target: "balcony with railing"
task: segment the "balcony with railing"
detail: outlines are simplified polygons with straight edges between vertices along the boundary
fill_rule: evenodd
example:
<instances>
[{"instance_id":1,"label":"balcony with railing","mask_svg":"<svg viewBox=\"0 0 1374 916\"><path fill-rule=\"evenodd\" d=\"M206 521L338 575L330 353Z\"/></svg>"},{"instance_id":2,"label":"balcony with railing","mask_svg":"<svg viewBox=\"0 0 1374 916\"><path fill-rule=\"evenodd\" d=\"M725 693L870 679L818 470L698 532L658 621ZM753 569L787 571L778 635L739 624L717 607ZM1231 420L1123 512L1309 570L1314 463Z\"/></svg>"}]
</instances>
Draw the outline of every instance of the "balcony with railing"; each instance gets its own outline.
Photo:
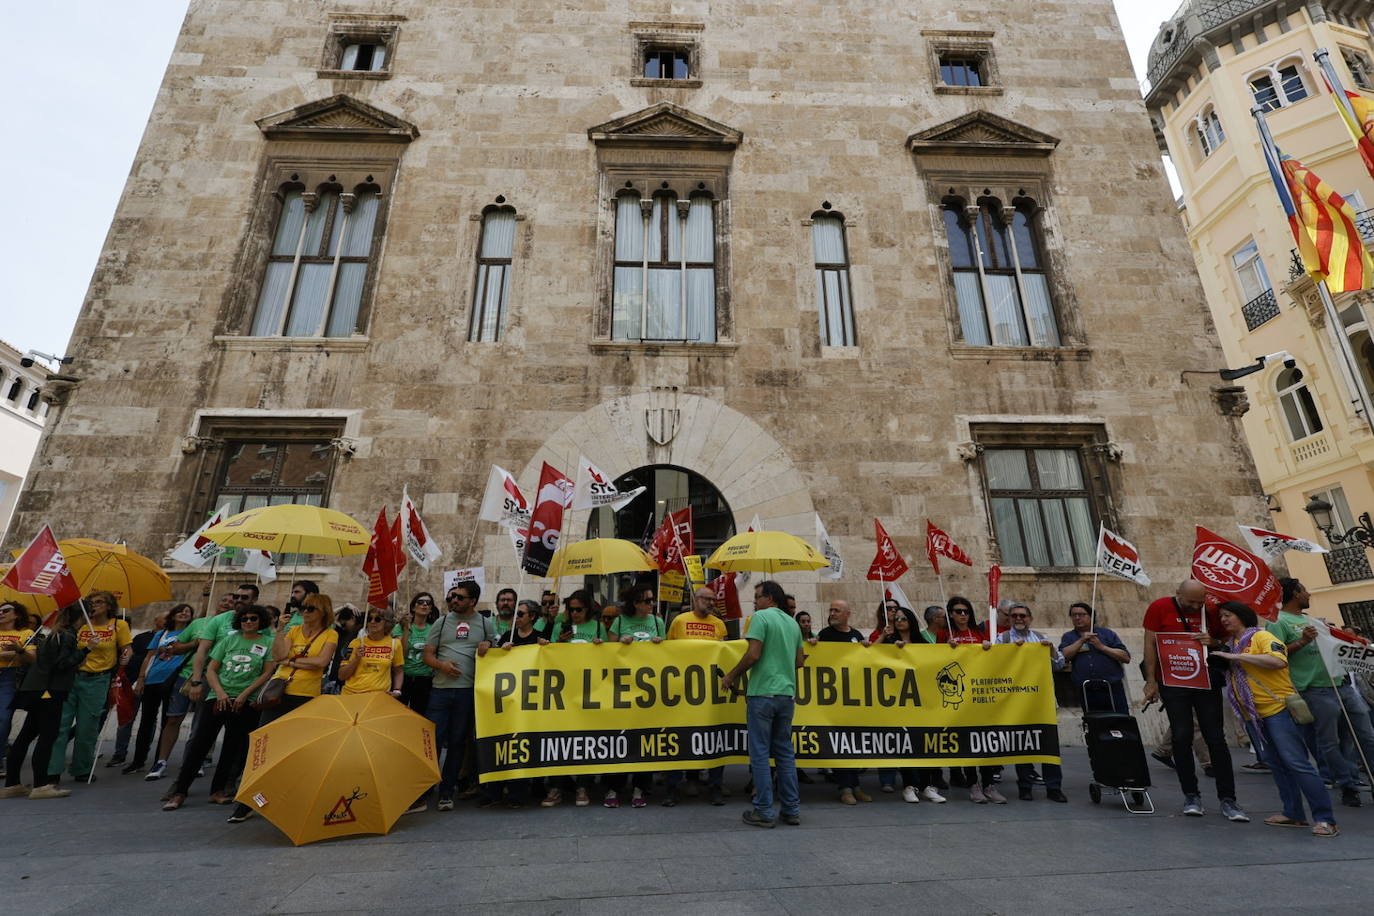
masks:
<instances>
[{"instance_id":1,"label":"balcony with railing","mask_svg":"<svg viewBox=\"0 0 1374 916\"><path fill-rule=\"evenodd\" d=\"M1330 582L1334 585L1345 583L1374 579L1374 571L1370 567L1366 548L1362 545L1334 548L1328 553L1323 555Z\"/></svg>"},{"instance_id":2,"label":"balcony with railing","mask_svg":"<svg viewBox=\"0 0 1374 916\"><path fill-rule=\"evenodd\" d=\"M1280 312L1274 291L1270 288L1242 306L1242 313L1245 319L1248 330L1252 331L1271 319L1279 316Z\"/></svg>"}]
</instances>

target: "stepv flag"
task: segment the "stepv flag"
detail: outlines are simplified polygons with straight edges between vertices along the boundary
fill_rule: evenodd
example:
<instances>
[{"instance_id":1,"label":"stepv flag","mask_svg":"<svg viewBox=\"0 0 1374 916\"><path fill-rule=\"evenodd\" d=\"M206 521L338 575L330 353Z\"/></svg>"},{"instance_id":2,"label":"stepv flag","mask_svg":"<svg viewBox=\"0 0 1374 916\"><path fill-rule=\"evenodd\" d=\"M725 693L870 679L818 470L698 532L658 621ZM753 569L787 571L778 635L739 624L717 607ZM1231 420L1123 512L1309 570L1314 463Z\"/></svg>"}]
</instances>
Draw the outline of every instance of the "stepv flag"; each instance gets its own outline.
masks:
<instances>
[{"instance_id":1,"label":"stepv flag","mask_svg":"<svg viewBox=\"0 0 1374 916\"><path fill-rule=\"evenodd\" d=\"M15 561L3 580L5 586L15 591L27 594L44 594L54 598L59 609L79 601L83 596L67 565L65 558L49 526L45 524ZM56 613L44 620L44 625L50 627Z\"/></svg>"},{"instance_id":2,"label":"stepv flag","mask_svg":"<svg viewBox=\"0 0 1374 916\"><path fill-rule=\"evenodd\" d=\"M1151 579L1145 574L1139 554L1134 545L1122 537L1100 525L1099 538L1097 550L1097 563L1102 571L1113 576L1131 581L1143 586L1151 586Z\"/></svg>"},{"instance_id":3,"label":"stepv flag","mask_svg":"<svg viewBox=\"0 0 1374 916\"><path fill-rule=\"evenodd\" d=\"M369 579L368 601L369 605L382 609L388 608L388 597L397 590L396 564L390 527L385 517L385 506L379 512L374 527L370 544L362 569Z\"/></svg>"},{"instance_id":4,"label":"stepv flag","mask_svg":"<svg viewBox=\"0 0 1374 916\"><path fill-rule=\"evenodd\" d=\"M1360 95L1345 89L1329 59L1329 52L1324 47L1313 54L1323 74L1325 83L1340 117L1352 139L1368 172L1374 177L1374 104Z\"/></svg>"},{"instance_id":5,"label":"stepv flag","mask_svg":"<svg viewBox=\"0 0 1374 916\"><path fill-rule=\"evenodd\" d=\"M1374 261L1365 248L1355 223L1355 213L1348 203L1330 186L1299 161L1282 153L1273 142L1261 111L1257 108L1253 110L1261 136L1261 147L1270 176L1283 208L1305 269L1316 282L1324 282L1331 294L1369 288L1374 282Z\"/></svg>"},{"instance_id":6,"label":"stepv flag","mask_svg":"<svg viewBox=\"0 0 1374 916\"><path fill-rule=\"evenodd\" d=\"M403 487L403 494L399 516L401 520L401 541L406 553L423 568L427 570L442 556L442 548L434 541L421 517L415 504L408 494L408 487ZM504 477L502 483L502 492L504 493ZM517 486L516 493L520 494ZM404 561L399 565L404 566Z\"/></svg>"},{"instance_id":7,"label":"stepv flag","mask_svg":"<svg viewBox=\"0 0 1374 916\"><path fill-rule=\"evenodd\" d=\"M871 581L893 582L909 570L909 566L896 547L880 520L874 519L875 528L876 552L866 578Z\"/></svg>"},{"instance_id":8,"label":"stepv flag","mask_svg":"<svg viewBox=\"0 0 1374 916\"><path fill-rule=\"evenodd\" d=\"M830 539L829 535L818 514L815 514L815 522L818 551L830 562L830 567L820 570L822 577L838 581L843 575L843 560L838 550Z\"/></svg>"},{"instance_id":9,"label":"stepv flag","mask_svg":"<svg viewBox=\"0 0 1374 916\"><path fill-rule=\"evenodd\" d=\"M580 456L573 493L571 508L575 510L594 509L609 505L615 512L621 510L631 501L646 491L647 487L641 486L629 491L620 491L605 474L584 456Z\"/></svg>"},{"instance_id":10,"label":"stepv flag","mask_svg":"<svg viewBox=\"0 0 1374 916\"><path fill-rule=\"evenodd\" d=\"M1267 562L1276 558L1286 551L1291 550L1308 553L1327 553L1328 550L1312 541L1252 526L1238 525L1243 536L1252 550Z\"/></svg>"},{"instance_id":11,"label":"stepv flag","mask_svg":"<svg viewBox=\"0 0 1374 916\"><path fill-rule=\"evenodd\" d=\"M228 503L213 513L200 528L168 554L170 558L199 569L222 554L226 549L215 542L203 536L205 530L228 517Z\"/></svg>"},{"instance_id":12,"label":"stepv flag","mask_svg":"<svg viewBox=\"0 0 1374 916\"><path fill-rule=\"evenodd\" d=\"M928 520L927 525L927 555L933 570L937 576L941 574L938 557L942 556L967 566L972 566L972 560L950 538L947 534Z\"/></svg>"}]
</instances>

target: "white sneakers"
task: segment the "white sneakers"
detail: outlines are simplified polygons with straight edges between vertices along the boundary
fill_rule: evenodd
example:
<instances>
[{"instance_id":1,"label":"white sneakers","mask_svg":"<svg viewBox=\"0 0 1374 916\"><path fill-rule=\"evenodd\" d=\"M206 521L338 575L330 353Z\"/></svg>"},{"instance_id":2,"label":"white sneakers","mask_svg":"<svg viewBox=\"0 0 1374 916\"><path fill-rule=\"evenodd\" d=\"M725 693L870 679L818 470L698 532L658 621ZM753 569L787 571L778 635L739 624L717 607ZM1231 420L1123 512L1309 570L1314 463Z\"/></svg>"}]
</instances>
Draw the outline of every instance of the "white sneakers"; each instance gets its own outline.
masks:
<instances>
[{"instance_id":1,"label":"white sneakers","mask_svg":"<svg viewBox=\"0 0 1374 916\"><path fill-rule=\"evenodd\" d=\"M905 802L914 804L919 803L920 799L914 787L910 786L905 786L902 791L902 797Z\"/></svg>"},{"instance_id":2,"label":"white sneakers","mask_svg":"<svg viewBox=\"0 0 1374 916\"><path fill-rule=\"evenodd\" d=\"M167 766L167 760L158 760L145 776L145 781L156 781L164 776Z\"/></svg>"},{"instance_id":3,"label":"white sneakers","mask_svg":"<svg viewBox=\"0 0 1374 916\"><path fill-rule=\"evenodd\" d=\"M942 795L931 785L921 791L921 795L928 801L935 803L944 803L948 800Z\"/></svg>"}]
</instances>

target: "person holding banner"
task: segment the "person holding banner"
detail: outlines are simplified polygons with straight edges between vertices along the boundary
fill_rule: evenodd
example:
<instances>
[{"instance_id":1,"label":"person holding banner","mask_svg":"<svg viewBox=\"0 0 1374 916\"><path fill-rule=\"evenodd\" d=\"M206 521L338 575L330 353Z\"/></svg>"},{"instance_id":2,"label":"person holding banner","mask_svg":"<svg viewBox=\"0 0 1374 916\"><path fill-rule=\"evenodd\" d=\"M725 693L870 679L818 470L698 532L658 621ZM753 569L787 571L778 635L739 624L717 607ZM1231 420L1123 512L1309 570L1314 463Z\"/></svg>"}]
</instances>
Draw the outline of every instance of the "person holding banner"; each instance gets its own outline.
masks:
<instances>
[{"instance_id":1,"label":"person holding banner","mask_svg":"<svg viewBox=\"0 0 1374 916\"><path fill-rule=\"evenodd\" d=\"M438 621L427 637L424 652L424 661L435 672L432 692L426 717L435 723L436 733L445 737L445 757L438 787L438 811L448 811L454 808L453 794L457 788L466 750L475 725L474 678L477 657L485 654L495 639L494 624L475 610L482 589L475 581L466 580L457 583L448 590L446 600L449 612Z\"/></svg>"},{"instance_id":2,"label":"person holding banner","mask_svg":"<svg viewBox=\"0 0 1374 916\"><path fill-rule=\"evenodd\" d=\"M64 769L68 741L73 743L70 773L77 778L87 781L94 766L100 725L114 668L131 652L132 637L127 621L117 616L119 608L115 596L107 591L94 591L85 598L85 607L90 619L77 630L77 644L91 648L81 665L62 711L61 727L49 761L49 774L54 784Z\"/></svg>"},{"instance_id":3,"label":"person holding banner","mask_svg":"<svg viewBox=\"0 0 1374 916\"><path fill-rule=\"evenodd\" d=\"M646 584L639 584L631 587L628 593L624 611L613 620L609 628L610 634L624 644L647 641L656 643L662 641L665 635L665 627L662 619L654 613L655 599L653 587Z\"/></svg>"},{"instance_id":4,"label":"person holding banner","mask_svg":"<svg viewBox=\"0 0 1374 916\"><path fill-rule=\"evenodd\" d=\"M1304 613L1310 608L1310 595L1304 585L1296 578L1287 577L1279 579L1283 605L1276 621L1268 624L1266 630L1286 643L1289 675L1293 686L1307 703L1314 719L1310 727L1319 760L1325 761L1332 782L1341 790L1342 804L1351 807L1360 807L1362 803L1358 792L1359 768L1342 753L1341 724L1345 720L1364 757L1374 761L1374 734L1367 706L1357 690L1345 681L1343 674L1334 676L1328 671L1317 645L1318 629Z\"/></svg>"},{"instance_id":5,"label":"person holding banner","mask_svg":"<svg viewBox=\"0 0 1374 916\"><path fill-rule=\"evenodd\" d=\"M594 607L590 590L578 589L571 593L564 601L565 612L557 642L602 644L608 636L605 626L593 616Z\"/></svg>"},{"instance_id":6,"label":"person holding banner","mask_svg":"<svg viewBox=\"0 0 1374 916\"><path fill-rule=\"evenodd\" d=\"M53 622L51 631L35 645L31 643L25 653L30 661L20 688L14 699L14 708L26 711L24 724L9 749L6 764L5 788L0 791L0 798L52 799L69 796L71 791L60 786L60 780L50 774L50 763L61 727L65 704L77 678L79 668L92 652L102 649L103 641L98 632L90 634L84 644L79 643L75 628L82 624L84 613L79 603L62 608ZM33 778L32 788L21 783L22 766L32 744L33 748L32 764Z\"/></svg>"},{"instance_id":7,"label":"person holding banner","mask_svg":"<svg viewBox=\"0 0 1374 916\"><path fill-rule=\"evenodd\" d=\"M792 736L792 726L797 688L797 669L804 665L806 658L799 628L781 607L785 601L785 593L777 581L767 580L755 585L755 611L747 638L748 648L739 662L721 681L722 689L729 691L744 672L750 672L746 689L746 708L751 776L755 788L753 806L743 813L743 823L768 829L775 826L773 779L770 767L770 756L776 766L779 813L785 824L800 825L800 799Z\"/></svg>"},{"instance_id":8,"label":"person holding banner","mask_svg":"<svg viewBox=\"0 0 1374 916\"><path fill-rule=\"evenodd\" d=\"M980 644L990 648L985 627L977 622L972 603L966 598L957 595L949 598L946 607L950 631L937 634L937 641L951 645Z\"/></svg>"},{"instance_id":9,"label":"person holding banner","mask_svg":"<svg viewBox=\"0 0 1374 916\"><path fill-rule=\"evenodd\" d=\"M0 602L0 765L8 750L12 719L12 704L20 686L29 659L25 648L35 632L27 626L28 618L27 610L17 601ZM0 777L6 774L0 769Z\"/></svg>"},{"instance_id":10,"label":"person holding banner","mask_svg":"<svg viewBox=\"0 0 1374 916\"><path fill-rule=\"evenodd\" d=\"M722 641L727 637L727 630L723 621L714 614L715 600L714 591L708 586L700 586L695 590L690 610L680 614L673 620L668 632L668 639L688 639ZM663 807L674 807L679 801L679 787L685 777L689 778L689 794L696 795L697 777L695 770L691 775L679 770L670 770L666 774L667 795L662 803ZM708 770L708 786L710 805L724 806L723 780L724 766L718 766Z\"/></svg>"},{"instance_id":11,"label":"person holding banner","mask_svg":"<svg viewBox=\"0 0 1374 916\"><path fill-rule=\"evenodd\" d=\"M1145 702L1160 699L1168 718L1171 730L1174 766L1185 800L1182 814L1200 817L1204 814L1194 760L1191 751L1194 715L1209 752L1222 815L1234 822L1248 822L1249 818L1236 803L1233 766L1223 727L1221 692L1226 666L1208 659L1206 665L1197 665L1198 686L1172 686L1160 681L1171 669L1161 666L1159 634L1173 634L1198 654L1206 647L1219 647L1226 633L1218 616L1204 612L1206 593L1203 584L1190 578L1180 584L1174 596L1157 599L1148 606L1142 625L1145 630L1144 653L1145 683L1143 694Z\"/></svg>"},{"instance_id":12,"label":"person holding banner","mask_svg":"<svg viewBox=\"0 0 1374 916\"><path fill-rule=\"evenodd\" d=\"M1064 659L1059 650L1050 639L1031 628L1033 614L1030 608L1023 603L1011 601L1005 611L1010 628L997 634L996 644L1008 644L1022 646L1028 643L1041 645L1049 650L1052 670L1063 668ZM1065 804L1068 800L1062 790L1062 769L1059 764L1045 763L1043 779L1037 779L1033 766L1028 763L1017 763L1016 768L1019 800L1028 801L1033 799L1032 784L1038 780L1044 783L1048 800Z\"/></svg>"},{"instance_id":13,"label":"person holding banner","mask_svg":"<svg viewBox=\"0 0 1374 916\"><path fill-rule=\"evenodd\" d=\"M1309 758L1297 717L1310 716L1288 673L1289 662L1283 641L1259 627L1256 611L1239 602L1229 601L1220 604L1219 617L1229 637L1225 651L1218 650L1212 654L1231 663L1227 671L1227 695L1233 710L1245 726L1254 746L1268 764L1282 800L1283 813L1265 818L1266 825L1294 827L1309 826L1304 817L1304 797L1313 817L1312 834L1318 837L1339 836L1330 799L1319 774Z\"/></svg>"},{"instance_id":14,"label":"person holding banner","mask_svg":"<svg viewBox=\"0 0 1374 916\"><path fill-rule=\"evenodd\" d=\"M424 662L423 657L425 642L431 627L438 615L433 594L426 592L421 592L412 597L408 611L393 630L393 636L401 637L405 652L405 659L401 701L405 706L424 716L432 686L433 672Z\"/></svg>"}]
</instances>

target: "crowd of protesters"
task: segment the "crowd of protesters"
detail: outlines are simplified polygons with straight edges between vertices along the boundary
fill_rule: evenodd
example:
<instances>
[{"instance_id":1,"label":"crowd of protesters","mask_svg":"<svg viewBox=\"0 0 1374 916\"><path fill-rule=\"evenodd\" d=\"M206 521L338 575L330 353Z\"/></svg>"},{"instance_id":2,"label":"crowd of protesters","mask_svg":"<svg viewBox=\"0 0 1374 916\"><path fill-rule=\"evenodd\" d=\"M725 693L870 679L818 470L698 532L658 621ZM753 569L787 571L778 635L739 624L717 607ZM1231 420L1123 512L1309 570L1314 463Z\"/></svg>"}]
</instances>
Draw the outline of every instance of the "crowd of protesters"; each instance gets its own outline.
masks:
<instances>
[{"instance_id":1,"label":"crowd of protesters","mask_svg":"<svg viewBox=\"0 0 1374 916\"><path fill-rule=\"evenodd\" d=\"M96 592L43 622L19 601L0 604L0 759L6 780L0 798L52 799L72 794L64 780L94 782L105 724L123 688L133 696L102 770L172 782L160 800L169 812L186 804L195 780L211 769L209 803L232 805L253 729L299 708L322 693L386 693L433 721L443 756L440 781L407 811L452 810L456 800L474 799L479 807L571 804L643 808L662 784L660 804L669 808L704 792L712 805L725 804L724 769L581 775L481 784L476 775L474 679L478 656L516 646L729 638L711 589L702 588L665 620L652 584L636 583L614 601L599 602L588 589L522 601L514 588L497 592L494 614L478 610L480 586L467 580L445 591L442 609L431 592L418 592L402 612L335 605L312 581L293 582L286 609L261 605L257 586L248 582L219 598L213 615L199 616L183 603L158 616L151 630L133 635L112 593ZM1328 675L1314 644L1318 634L1305 616L1310 596L1298 580L1282 579L1284 612L1265 628L1250 607L1232 601L1207 609L1202 585L1191 580L1148 606L1143 622L1146 707L1158 700L1169 722L1169 738L1153 756L1176 771L1187 816L1204 814L1193 745L1215 785L1221 815L1234 822L1250 820L1239 805L1222 712L1229 706L1258 757L1247 769L1271 773L1284 809L1264 822L1329 837L1338 835L1329 786L1346 806L1360 806L1374 744L1369 707L1350 679ZM795 767L790 740L796 667L804 663L805 644L1042 646L1054 670L1064 671L1087 712L1128 711L1124 673L1133 656L1115 632L1095 623L1092 607L1079 601L1066 609L1070 628L1056 639L1033 627L1034 613L1025 602L1002 601L994 629L978 621L974 603L957 595L918 614L890 599L877 607L872 626L858 627L845 600L829 601L820 630L775 581L755 586L755 613L742 622L747 652L726 683L749 671L750 824L799 823L798 783L816 779ZM876 788L910 803L944 803L952 789L964 789L975 804L1006 804L1001 766L879 768ZM1190 633L1208 652L1211 690L1163 685L1153 633ZM1015 765L1017 797L1029 802L1040 787L1050 801L1068 802L1059 765ZM816 777L833 783L841 804L870 803L860 769L837 768ZM174 773L172 756L188 714L193 724ZM238 803L227 820L235 824L253 816L250 807ZM18 712L23 724L9 741Z\"/></svg>"}]
</instances>

